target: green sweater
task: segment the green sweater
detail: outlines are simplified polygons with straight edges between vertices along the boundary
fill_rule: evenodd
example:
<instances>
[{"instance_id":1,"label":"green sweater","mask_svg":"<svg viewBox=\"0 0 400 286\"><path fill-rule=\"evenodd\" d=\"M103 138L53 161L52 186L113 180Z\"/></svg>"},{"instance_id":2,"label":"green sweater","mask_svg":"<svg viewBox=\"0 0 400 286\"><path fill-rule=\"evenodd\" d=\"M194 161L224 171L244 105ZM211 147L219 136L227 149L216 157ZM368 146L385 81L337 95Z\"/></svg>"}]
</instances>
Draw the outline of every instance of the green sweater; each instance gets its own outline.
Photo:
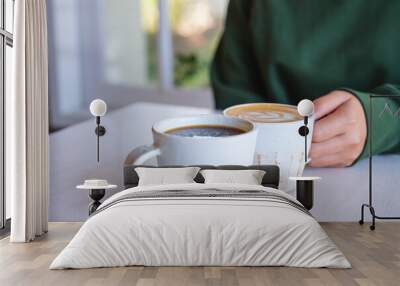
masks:
<instances>
[{"instance_id":1,"label":"green sweater","mask_svg":"<svg viewBox=\"0 0 400 286\"><path fill-rule=\"evenodd\" d=\"M400 95L400 59L400 1L378 0L374 1L352 0L231 0L228 9L225 30L221 39L211 67L211 80L217 108L222 109L232 105L253 102L273 102L297 104L302 98L315 99L335 89L346 89L354 94L362 103L368 121L371 115L369 111L369 95ZM400 106L400 97L392 99L373 99L373 145L373 154L400 152L400 111L396 113ZM364 148L361 158L368 155L368 148ZM386 104L386 111L382 113Z\"/></svg>"}]
</instances>

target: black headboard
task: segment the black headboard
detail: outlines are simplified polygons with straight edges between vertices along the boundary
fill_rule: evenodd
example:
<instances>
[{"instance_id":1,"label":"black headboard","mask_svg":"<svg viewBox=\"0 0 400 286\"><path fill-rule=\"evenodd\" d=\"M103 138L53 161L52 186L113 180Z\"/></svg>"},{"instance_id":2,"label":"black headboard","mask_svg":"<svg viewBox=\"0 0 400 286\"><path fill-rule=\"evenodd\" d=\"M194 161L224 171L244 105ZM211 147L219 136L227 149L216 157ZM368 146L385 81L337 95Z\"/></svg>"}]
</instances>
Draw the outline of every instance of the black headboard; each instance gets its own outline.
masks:
<instances>
[{"instance_id":1,"label":"black headboard","mask_svg":"<svg viewBox=\"0 0 400 286\"><path fill-rule=\"evenodd\" d=\"M278 188L279 184L279 167L275 165L255 165L251 166L229 165L214 166L210 165L197 165L202 169L214 169L237 170L254 169L267 171L262 180L262 185L267 187ZM136 167L140 167L157 168L157 166L134 165L130 166L124 166L124 185L125 189L137 186L139 178L135 170ZM198 183L204 183L204 179L200 173L193 179ZM161 166L164 168L183 167L181 166Z\"/></svg>"}]
</instances>

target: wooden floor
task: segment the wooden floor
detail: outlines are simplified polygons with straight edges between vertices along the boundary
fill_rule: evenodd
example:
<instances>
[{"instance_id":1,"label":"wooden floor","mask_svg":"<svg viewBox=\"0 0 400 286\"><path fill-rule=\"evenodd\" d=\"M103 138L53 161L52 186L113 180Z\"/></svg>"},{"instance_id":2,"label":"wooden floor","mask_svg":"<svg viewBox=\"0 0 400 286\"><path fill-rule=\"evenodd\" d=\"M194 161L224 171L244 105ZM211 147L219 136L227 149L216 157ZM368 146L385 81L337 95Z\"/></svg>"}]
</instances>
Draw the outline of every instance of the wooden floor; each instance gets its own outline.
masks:
<instances>
[{"instance_id":1,"label":"wooden floor","mask_svg":"<svg viewBox=\"0 0 400 286\"><path fill-rule=\"evenodd\" d=\"M48 270L48 266L54 258L58 254L80 227L81 223L50 223L50 232L45 236L32 243L26 244L10 244L7 238L0 241L0 286L35 285L66 285L70 286L79 285L138 285L142 286L163 285L171 286L186 285L250 285L347 285L382 285L386 286L395 285L400 285L400 223L390 222L380 222L375 232L371 232L367 225L361 226L355 223L335 223L323 224L324 228L351 262L354 268L348 270L328 269L311 269L276 267L134 267L91 269L85 270Z\"/></svg>"}]
</instances>

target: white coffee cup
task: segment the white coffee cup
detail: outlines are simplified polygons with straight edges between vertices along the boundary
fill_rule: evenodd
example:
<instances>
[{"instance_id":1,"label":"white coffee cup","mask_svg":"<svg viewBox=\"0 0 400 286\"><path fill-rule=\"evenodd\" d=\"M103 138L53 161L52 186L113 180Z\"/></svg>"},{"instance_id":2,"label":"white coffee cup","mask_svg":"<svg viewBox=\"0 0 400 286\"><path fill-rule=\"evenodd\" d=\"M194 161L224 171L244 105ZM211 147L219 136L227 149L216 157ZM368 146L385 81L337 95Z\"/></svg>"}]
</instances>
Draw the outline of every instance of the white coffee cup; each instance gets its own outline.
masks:
<instances>
[{"instance_id":1,"label":"white coffee cup","mask_svg":"<svg viewBox=\"0 0 400 286\"><path fill-rule=\"evenodd\" d=\"M253 103L249 104L235 105L224 110L224 115L239 118L245 118L253 122L258 130L258 136L254 160L254 164L260 165L271 164L280 166L280 183L279 188L291 194L295 194L295 182L290 181L289 176L297 177L302 175L305 165L305 138L299 134L299 128L304 125L304 120L297 112L297 107L292 105L268 103ZM239 115L237 110L250 110L257 107L268 109L268 107L273 108L281 108L284 110L292 111L298 116L293 116L288 118L269 122L261 122ZM312 115L308 120L309 133L307 137L307 149L310 150L314 122L314 118Z\"/></svg>"},{"instance_id":2,"label":"white coffee cup","mask_svg":"<svg viewBox=\"0 0 400 286\"><path fill-rule=\"evenodd\" d=\"M154 144L146 146L141 146L133 150L128 156L124 165L139 165L144 163L151 158L157 157L158 165L199 165L203 164L218 165L252 165L257 139L257 131L253 123L246 120L220 115L202 115L198 116L174 118L160 121L154 124L152 128L153 138ZM191 126L216 126L236 128L245 132L235 135L219 137L204 136L186 137L167 132L171 130Z\"/></svg>"}]
</instances>

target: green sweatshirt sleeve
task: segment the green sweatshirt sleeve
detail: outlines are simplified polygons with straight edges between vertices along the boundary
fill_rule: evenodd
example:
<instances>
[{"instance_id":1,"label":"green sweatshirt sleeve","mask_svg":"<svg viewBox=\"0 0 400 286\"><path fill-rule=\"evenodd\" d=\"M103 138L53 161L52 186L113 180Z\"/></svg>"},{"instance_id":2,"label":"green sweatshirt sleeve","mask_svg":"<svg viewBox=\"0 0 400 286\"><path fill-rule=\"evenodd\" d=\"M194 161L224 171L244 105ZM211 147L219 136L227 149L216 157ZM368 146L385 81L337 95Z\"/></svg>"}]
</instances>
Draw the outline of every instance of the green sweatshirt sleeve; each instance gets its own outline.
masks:
<instances>
[{"instance_id":1,"label":"green sweatshirt sleeve","mask_svg":"<svg viewBox=\"0 0 400 286\"><path fill-rule=\"evenodd\" d=\"M251 35L252 31L249 26L249 18L251 5L247 1L231 0L228 7L225 30L221 38L211 66L210 77L215 99L216 108L221 109L237 104L263 101L261 89L260 72L257 68L252 42Z\"/></svg>"},{"instance_id":2,"label":"green sweatshirt sleeve","mask_svg":"<svg viewBox=\"0 0 400 286\"><path fill-rule=\"evenodd\" d=\"M355 95L359 100L363 106L367 122L368 130L372 130L372 154L396 153L400 153L400 85L386 84L378 87L368 92L357 91L352 89L344 89ZM359 159L362 159L368 157L369 151L369 139L371 135L369 132L367 140ZM392 95L399 96L399 98L387 98L383 97L370 99L370 95ZM372 127L370 124L371 115L372 115ZM372 114L370 107L370 102L372 105Z\"/></svg>"}]
</instances>

